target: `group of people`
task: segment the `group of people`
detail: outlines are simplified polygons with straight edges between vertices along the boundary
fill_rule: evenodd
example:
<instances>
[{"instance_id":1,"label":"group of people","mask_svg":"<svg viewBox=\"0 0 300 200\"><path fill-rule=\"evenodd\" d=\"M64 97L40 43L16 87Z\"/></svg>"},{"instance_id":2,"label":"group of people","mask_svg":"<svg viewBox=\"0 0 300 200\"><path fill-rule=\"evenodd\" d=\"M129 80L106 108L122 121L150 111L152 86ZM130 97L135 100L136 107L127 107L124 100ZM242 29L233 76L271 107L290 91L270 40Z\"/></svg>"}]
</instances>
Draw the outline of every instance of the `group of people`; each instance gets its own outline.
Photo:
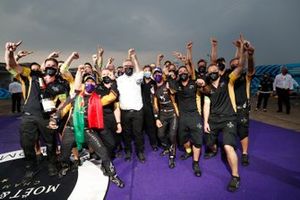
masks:
<instances>
[{"instance_id":1,"label":"group of people","mask_svg":"<svg viewBox=\"0 0 300 200\"><path fill-rule=\"evenodd\" d=\"M161 156L168 155L168 165L171 169L176 167L177 148L182 147L185 151L179 158L184 161L192 156L192 169L195 176L200 177L202 173L199 164L202 147L205 146L204 158L208 159L214 157L220 150L231 170L231 176L227 189L232 192L238 190L240 183L240 178L238 170L237 140L241 142L242 151L241 162L243 166L249 165L248 149L250 84L255 72L254 65L254 47L241 35L234 43L237 52L227 65L225 58L217 58L218 43L216 39L211 38L211 48L210 63L203 59L194 64L192 56L193 43L189 42L186 46L186 53L173 52L173 54L182 64L178 66L170 61L166 61L162 65L163 55L159 54L155 63L141 67L135 49L128 49L128 56L123 62L122 66L117 67L113 64L114 58L109 58L105 67L103 63L103 49L99 48L93 58L93 64L87 62L79 66L74 77L69 69L72 62L80 57L75 51L64 61L58 61L59 52L52 52L43 64L33 63L28 67L21 66L18 60L32 53L27 51L19 51L17 55L14 53L22 42L7 42L5 56L6 68L15 78L21 82L24 104L20 133L21 137L21 145L24 151L26 163L24 180L31 180L39 170L40 150L40 137L47 148L48 172L49 176L63 177L70 171L76 170L80 164L80 152L83 148L88 149L91 158L100 159L103 172L114 183L121 188L126 185L117 174L112 160L124 149L125 161L130 162L134 152L141 163L145 163L147 159L144 152L144 133L148 135L153 152L162 149ZM222 138L219 142L219 133L222 133ZM69 160L72 154L74 159ZM134 140L134 151L132 145Z\"/></svg>"}]
</instances>

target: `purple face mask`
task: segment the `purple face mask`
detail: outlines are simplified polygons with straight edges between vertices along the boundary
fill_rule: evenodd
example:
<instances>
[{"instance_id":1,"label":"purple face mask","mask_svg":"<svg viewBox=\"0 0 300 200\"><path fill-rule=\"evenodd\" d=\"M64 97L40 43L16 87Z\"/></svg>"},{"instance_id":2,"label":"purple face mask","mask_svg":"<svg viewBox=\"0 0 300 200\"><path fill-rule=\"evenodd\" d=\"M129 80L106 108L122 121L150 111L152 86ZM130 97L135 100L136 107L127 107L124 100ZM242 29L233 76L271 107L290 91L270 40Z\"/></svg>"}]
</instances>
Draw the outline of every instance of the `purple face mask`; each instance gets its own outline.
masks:
<instances>
[{"instance_id":1,"label":"purple face mask","mask_svg":"<svg viewBox=\"0 0 300 200\"><path fill-rule=\"evenodd\" d=\"M161 74L158 74L154 75L154 80L158 83L160 83L162 80L162 75Z\"/></svg>"},{"instance_id":2,"label":"purple face mask","mask_svg":"<svg viewBox=\"0 0 300 200\"><path fill-rule=\"evenodd\" d=\"M95 85L90 83L86 83L88 84L85 84L85 91L88 93L92 93L94 91L95 87Z\"/></svg>"}]
</instances>

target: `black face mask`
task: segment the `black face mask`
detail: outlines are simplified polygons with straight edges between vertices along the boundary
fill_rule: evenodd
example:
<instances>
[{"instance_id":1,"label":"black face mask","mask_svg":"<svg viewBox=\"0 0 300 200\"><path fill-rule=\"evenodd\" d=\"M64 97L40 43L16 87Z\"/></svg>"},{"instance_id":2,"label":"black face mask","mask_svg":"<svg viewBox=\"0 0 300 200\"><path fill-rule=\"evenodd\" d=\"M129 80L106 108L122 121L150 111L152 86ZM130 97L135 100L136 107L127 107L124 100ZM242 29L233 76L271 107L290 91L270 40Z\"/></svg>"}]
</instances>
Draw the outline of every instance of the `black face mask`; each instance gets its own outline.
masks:
<instances>
[{"instance_id":1,"label":"black face mask","mask_svg":"<svg viewBox=\"0 0 300 200\"><path fill-rule=\"evenodd\" d=\"M218 65L217 65L220 71L223 71L225 69L225 65L222 63L218 63Z\"/></svg>"},{"instance_id":2,"label":"black face mask","mask_svg":"<svg viewBox=\"0 0 300 200\"><path fill-rule=\"evenodd\" d=\"M122 76L124 73L125 72L119 71L118 70L117 75L118 77Z\"/></svg>"},{"instance_id":3,"label":"black face mask","mask_svg":"<svg viewBox=\"0 0 300 200\"><path fill-rule=\"evenodd\" d=\"M198 66L198 72L202 74L204 74L206 72L206 68L204 66L200 66L199 68Z\"/></svg>"},{"instance_id":4,"label":"black face mask","mask_svg":"<svg viewBox=\"0 0 300 200\"><path fill-rule=\"evenodd\" d=\"M31 70L31 76L43 77L42 76L42 72L38 70Z\"/></svg>"},{"instance_id":5,"label":"black face mask","mask_svg":"<svg viewBox=\"0 0 300 200\"><path fill-rule=\"evenodd\" d=\"M211 81L214 81L218 79L219 77L219 72L211 72L213 73L209 73L208 75Z\"/></svg>"},{"instance_id":6,"label":"black face mask","mask_svg":"<svg viewBox=\"0 0 300 200\"><path fill-rule=\"evenodd\" d=\"M187 73L183 73L179 75L180 80L182 81L186 81L188 78L188 74Z\"/></svg>"},{"instance_id":7,"label":"black face mask","mask_svg":"<svg viewBox=\"0 0 300 200\"><path fill-rule=\"evenodd\" d=\"M55 76L57 73L57 69L56 68L48 67L45 69L45 74L51 76Z\"/></svg>"},{"instance_id":8,"label":"black face mask","mask_svg":"<svg viewBox=\"0 0 300 200\"><path fill-rule=\"evenodd\" d=\"M133 68L129 67L131 68L125 68L125 73L127 76L131 76L133 73Z\"/></svg>"},{"instance_id":9,"label":"black face mask","mask_svg":"<svg viewBox=\"0 0 300 200\"><path fill-rule=\"evenodd\" d=\"M231 69L232 71L238 67L237 65L231 65Z\"/></svg>"},{"instance_id":10,"label":"black face mask","mask_svg":"<svg viewBox=\"0 0 300 200\"><path fill-rule=\"evenodd\" d=\"M107 84L112 82L111 78L109 76L105 76L103 77L102 78L104 83Z\"/></svg>"}]
</instances>

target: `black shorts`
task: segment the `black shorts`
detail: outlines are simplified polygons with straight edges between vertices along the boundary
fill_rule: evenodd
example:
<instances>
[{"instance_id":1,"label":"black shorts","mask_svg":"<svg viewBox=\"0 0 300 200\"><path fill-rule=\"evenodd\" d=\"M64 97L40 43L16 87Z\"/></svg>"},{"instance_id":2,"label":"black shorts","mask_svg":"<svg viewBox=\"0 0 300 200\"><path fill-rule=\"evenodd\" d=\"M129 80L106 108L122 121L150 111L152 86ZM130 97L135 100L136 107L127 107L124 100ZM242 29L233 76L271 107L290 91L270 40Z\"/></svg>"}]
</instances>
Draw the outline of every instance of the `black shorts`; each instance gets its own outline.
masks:
<instances>
[{"instance_id":1,"label":"black shorts","mask_svg":"<svg viewBox=\"0 0 300 200\"><path fill-rule=\"evenodd\" d=\"M237 133L241 141L243 138L248 137L249 133L249 109L247 108L243 108L241 109L237 109Z\"/></svg>"},{"instance_id":2,"label":"black shorts","mask_svg":"<svg viewBox=\"0 0 300 200\"><path fill-rule=\"evenodd\" d=\"M190 140L193 144L195 147L199 148L202 146L203 140L203 135L202 122L200 114L197 112L187 113L181 112L179 118L179 126L178 130L179 140L180 145L182 145L188 141Z\"/></svg>"},{"instance_id":3,"label":"black shorts","mask_svg":"<svg viewBox=\"0 0 300 200\"><path fill-rule=\"evenodd\" d=\"M222 116L222 117L211 116L208 122L210 127L210 133L204 133L206 134L205 138L208 146L211 146L217 143L218 135L222 130L223 138L223 145L228 145L232 146L236 148L237 128L237 126L236 117L226 117Z\"/></svg>"}]
</instances>

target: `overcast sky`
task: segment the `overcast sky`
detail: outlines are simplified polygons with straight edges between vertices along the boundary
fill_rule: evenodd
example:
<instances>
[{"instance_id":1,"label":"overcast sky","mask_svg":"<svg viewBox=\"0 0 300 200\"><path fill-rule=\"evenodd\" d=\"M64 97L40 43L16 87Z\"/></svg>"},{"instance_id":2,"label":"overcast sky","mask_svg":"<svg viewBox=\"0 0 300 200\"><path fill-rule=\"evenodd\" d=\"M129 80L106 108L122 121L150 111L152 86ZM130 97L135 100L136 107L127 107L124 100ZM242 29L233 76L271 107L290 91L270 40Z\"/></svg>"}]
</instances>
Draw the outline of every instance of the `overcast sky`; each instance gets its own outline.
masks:
<instances>
[{"instance_id":1,"label":"overcast sky","mask_svg":"<svg viewBox=\"0 0 300 200\"><path fill-rule=\"evenodd\" d=\"M104 60L111 56L116 57L116 64L120 64L125 57L129 48L135 48L142 65L154 62L157 53L163 53L167 59L174 60L171 54L172 50L185 51L185 43L191 39L194 43L194 59L195 63L199 58L206 58L210 50L209 40L212 35L219 40L219 55L229 60L234 56L234 49L232 42L242 33L256 48L256 65L267 64L300 63L300 11L300 0L100 0L9 0L0 2L0 40L2 47L0 51L0 61L4 62L4 46L6 41L17 41L22 39L23 43L20 49L33 50L34 54L29 56L23 61L42 61L46 55L55 50L62 50L61 59L65 59L72 51L78 51L82 58L73 65L92 60L91 56L95 51L98 43L105 49Z\"/></svg>"}]
</instances>

